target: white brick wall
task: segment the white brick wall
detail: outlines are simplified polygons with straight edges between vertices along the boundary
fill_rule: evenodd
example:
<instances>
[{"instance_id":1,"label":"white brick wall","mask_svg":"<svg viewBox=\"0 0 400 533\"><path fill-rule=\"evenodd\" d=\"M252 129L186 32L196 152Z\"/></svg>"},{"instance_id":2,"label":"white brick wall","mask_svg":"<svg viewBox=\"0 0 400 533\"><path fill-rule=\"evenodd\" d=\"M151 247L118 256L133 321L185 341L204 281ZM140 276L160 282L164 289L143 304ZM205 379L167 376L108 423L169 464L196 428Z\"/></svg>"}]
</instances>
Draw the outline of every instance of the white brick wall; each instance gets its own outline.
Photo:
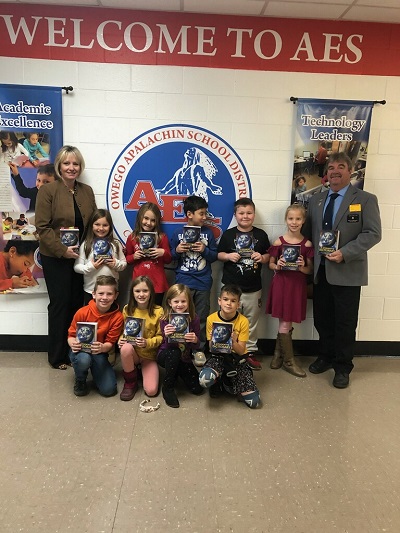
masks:
<instances>
[{"instance_id":1,"label":"white brick wall","mask_svg":"<svg viewBox=\"0 0 400 533\"><path fill-rule=\"evenodd\" d=\"M370 252L370 285L362 290L358 340L375 341L400 340L400 159L400 79L392 77L354 76L293 73L238 71L182 67L117 65L0 58L0 67L3 83L62 86L71 84L75 91L63 97L64 119L64 142L79 146L85 158L87 168L83 179L93 187L99 206L105 206L105 190L110 168L124 146L143 131L170 122L192 123L211 130L231 143L241 157L249 172L257 210L256 223L267 231L272 242L284 229L283 215L290 196L295 107L289 100L290 96L364 100L387 100L386 106L375 106L368 155L368 170L365 188L379 196L384 230L382 242ZM25 298L14 295L7 295L0 298L0 334L20 334L20 324L14 318L24 312L24 333L43 335L47 332L47 296ZM312 305L308 302L307 320L295 330L295 338L308 339L317 338L312 321ZM276 334L276 321L263 315L258 333L261 338L273 338ZM269 272L264 272L264 303L270 277ZM220 268L216 266L214 270L219 279ZM216 278L214 295L219 282Z\"/></svg>"}]
</instances>

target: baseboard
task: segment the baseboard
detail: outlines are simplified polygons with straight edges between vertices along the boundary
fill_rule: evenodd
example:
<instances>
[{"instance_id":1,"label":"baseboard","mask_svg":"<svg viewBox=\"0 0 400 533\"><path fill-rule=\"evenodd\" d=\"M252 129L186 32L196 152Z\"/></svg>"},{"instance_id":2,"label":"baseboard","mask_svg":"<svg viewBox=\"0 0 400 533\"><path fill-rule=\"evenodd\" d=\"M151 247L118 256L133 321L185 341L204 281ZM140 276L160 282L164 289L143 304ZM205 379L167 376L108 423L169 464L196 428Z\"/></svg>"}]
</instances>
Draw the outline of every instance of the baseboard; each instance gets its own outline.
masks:
<instances>
[{"instance_id":1,"label":"baseboard","mask_svg":"<svg viewBox=\"0 0 400 533\"><path fill-rule=\"evenodd\" d=\"M12 335L0 335L0 345L2 351L17 352L46 352L48 347L48 336ZM378 341L357 341L355 345L355 356L400 356L400 342ZM294 340L294 348L296 355L313 356L318 356L318 341L314 340ZM260 353L267 355L272 355L275 345L275 339L260 339L258 342Z\"/></svg>"},{"instance_id":2,"label":"baseboard","mask_svg":"<svg viewBox=\"0 0 400 533\"><path fill-rule=\"evenodd\" d=\"M357 341L355 344L355 348L354 352L355 356L400 356L400 342L378 341ZM317 340L294 340L293 343L296 355L313 356L317 356L318 354L319 344ZM260 353L268 355L272 355L275 345L275 339L259 339L258 344Z\"/></svg>"}]
</instances>

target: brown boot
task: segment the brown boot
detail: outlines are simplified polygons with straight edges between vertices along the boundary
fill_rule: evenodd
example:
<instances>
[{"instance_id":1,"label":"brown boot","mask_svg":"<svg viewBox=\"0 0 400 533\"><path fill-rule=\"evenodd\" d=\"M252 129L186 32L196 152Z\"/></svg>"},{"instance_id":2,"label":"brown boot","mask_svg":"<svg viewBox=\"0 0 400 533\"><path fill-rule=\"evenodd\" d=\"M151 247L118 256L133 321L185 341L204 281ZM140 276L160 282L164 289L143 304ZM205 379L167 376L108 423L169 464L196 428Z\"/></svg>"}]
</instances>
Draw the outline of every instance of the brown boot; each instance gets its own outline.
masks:
<instances>
[{"instance_id":1,"label":"brown boot","mask_svg":"<svg viewBox=\"0 0 400 533\"><path fill-rule=\"evenodd\" d=\"M120 400L125 401L129 401L133 399L138 388L137 377L137 372L136 367L133 371L127 372L123 371L123 374L125 381L123 389L120 394Z\"/></svg>"},{"instance_id":2,"label":"brown boot","mask_svg":"<svg viewBox=\"0 0 400 533\"><path fill-rule=\"evenodd\" d=\"M276 340L274 354L270 364L270 368L273 369L279 369L282 367L283 361L283 356L281 352L280 344L279 339L279 333Z\"/></svg>"},{"instance_id":3,"label":"brown boot","mask_svg":"<svg viewBox=\"0 0 400 533\"><path fill-rule=\"evenodd\" d=\"M302 368L298 366L294 358L292 339L290 333L279 333L278 336L280 343L281 350L283 355L283 368L288 372L293 375L297 377L306 377L306 372Z\"/></svg>"}]
</instances>

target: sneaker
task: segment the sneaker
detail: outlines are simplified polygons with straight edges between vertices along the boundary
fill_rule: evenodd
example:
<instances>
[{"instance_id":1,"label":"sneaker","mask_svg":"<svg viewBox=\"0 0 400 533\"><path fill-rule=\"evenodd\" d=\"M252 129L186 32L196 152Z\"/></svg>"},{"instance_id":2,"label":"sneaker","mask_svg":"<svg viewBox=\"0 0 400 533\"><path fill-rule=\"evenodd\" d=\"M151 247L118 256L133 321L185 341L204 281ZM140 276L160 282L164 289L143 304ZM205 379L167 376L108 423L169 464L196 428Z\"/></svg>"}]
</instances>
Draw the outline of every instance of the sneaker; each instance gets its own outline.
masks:
<instances>
[{"instance_id":1,"label":"sneaker","mask_svg":"<svg viewBox=\"0 0 400 533\"><path fill-rule=\"evenodd\" d=\"M261 370L262 368L262 366L260 362L255 359L255 357L254 353L248 353L247 356L246 361L252 370Z\"/></svg>"},{"instance_id":2,"label":"sneaker","mask_svg":"<svg viewBox=\"0 0 400 533\"><path fill-rule=\"evenodd\" d=\"M204 353L200 351L195 351L193 354L194 358L194 362L195 366L199 367L203 367L205 365L206 361L206 357Z\"/></svg>"},{"instance_id":3,"label":"sneaker","mask_svg":"<svg viewBox=\"0 0 400 533\"><path fill-rule=\"evenodd\" d=\"M77 396L83 396L87 395L89 391L88 390L87 386L86 381L81 381L77 379L75 379L74 390L74 394Z\"/></svg>"}]
</instances>

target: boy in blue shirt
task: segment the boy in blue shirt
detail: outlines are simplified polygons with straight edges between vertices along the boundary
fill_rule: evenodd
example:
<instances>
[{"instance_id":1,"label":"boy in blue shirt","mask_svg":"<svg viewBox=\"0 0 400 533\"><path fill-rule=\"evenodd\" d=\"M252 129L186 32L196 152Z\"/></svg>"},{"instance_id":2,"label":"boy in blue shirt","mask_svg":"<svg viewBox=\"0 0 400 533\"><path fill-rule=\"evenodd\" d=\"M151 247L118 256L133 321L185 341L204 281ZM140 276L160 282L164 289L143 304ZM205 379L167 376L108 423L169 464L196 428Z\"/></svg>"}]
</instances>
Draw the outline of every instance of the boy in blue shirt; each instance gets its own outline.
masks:
<instances>
[{"instance_id":1,"label":"boy in blue shirt","mask_svg":"<svg viewBox=\"0 0 400 533\"><path fill-rule=\"evenodd\" d=\"M184 212L188 220L187 225L201 227L200 236L196 243L185 243L183 227L175 230L170 241L172 257L178 261L176 272L176 283L181 283L189 287L193 296L196 312L200 319L200 340L202 350L206 342L206 322L210 309L210 292L213 284L211 265L217 258L217 245L213 232L208 226L204 226L206 221L208 204L204 198L193 195L186 198L183 203ZM193 353L196 366L203 366L205 362L205 354L201 351Z\"/></svg>"}]
</instances>

